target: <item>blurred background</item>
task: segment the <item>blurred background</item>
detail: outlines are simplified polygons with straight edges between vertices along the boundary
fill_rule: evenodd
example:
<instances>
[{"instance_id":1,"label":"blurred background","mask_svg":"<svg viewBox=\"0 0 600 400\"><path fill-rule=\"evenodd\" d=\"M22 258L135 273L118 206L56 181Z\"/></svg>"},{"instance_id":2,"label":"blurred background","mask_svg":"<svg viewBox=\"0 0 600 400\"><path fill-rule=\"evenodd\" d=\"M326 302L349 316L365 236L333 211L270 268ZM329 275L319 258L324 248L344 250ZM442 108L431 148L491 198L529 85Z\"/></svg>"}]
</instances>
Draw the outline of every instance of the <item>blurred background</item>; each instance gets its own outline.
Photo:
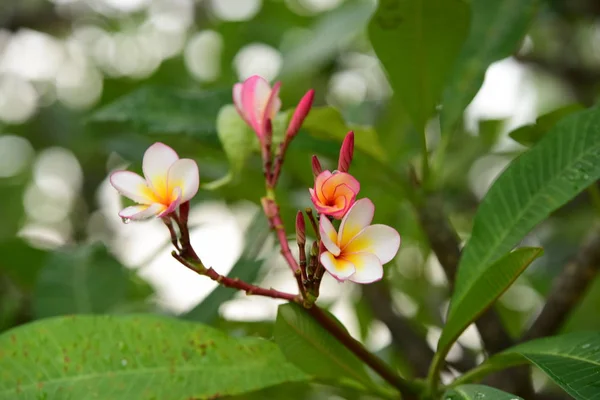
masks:
<instances>
[{"instance_id":1,"label":"blurred background","mask_svg":"<svg viewBox=\"0 0 600 400\"><path fill-rule=\"evenodd\" d=\"M0 331L39 318L72 313L159 312L215 325L234 334L270 336L278 302L234 294L188 271L171 258L168 233L160 221L123 224L117 214L123 202L106 180L110 171L124 167L140 172L143 152L153 142L162 141L199 163L202 183L220 180L230 169L213 124L220 106L231 103L231 85L254 74L282 82L283 111L294 107L306 89L316 89L316 105L331 105L341 112L301 132L291 149L277 194L291 235L296 210L310 205L307 188L313 184L309 156L317 153L325 166L333 168L343 133L353 127L359 143L352 172L362 183L361 193L376 203L376 219L399 229L403 240L399 256L387 266L386 279L391 291L385 305L355 284L340 284L326 277L320 301L342 320L353 335L397 367L404 368L388 327L374 316L382 306L410 321L433 348L436 343L448 301L447 280L437 260L430 251L411 208L396 189L387 172L401 173L419 157L419 139L400 107L391 100L391 91L364 30L377 2L363 0L6 0L0 2ZM509 132L533 121L540 115L569 104L592 105L600 92L600 3L594 0L545 0L542 4L519 52L490 66L482 88L465 113L463 128L451 141L445 158L442 179L445 206L463 239L468 237L474 212L493 179L524 148L508 136ZM264 187L259 156L254 153L231 182L212 191L201 190L192 205L192 240L202 258L224 275L235 267L237 275L290 292L296 289L257 206ZM499 301L498 308L511 333L517 336L540 309L554 276L576 252L579 243L600 211L598 191L593 188L554 214L527 238L528 244L544 246L546 252ZM600 307L600 285L597 281L565 329L600 329L600 319L590 317ZM276 398L353 398L351 394L320 387L293 387L269 389ZM468 329L450 354L450 359L482 358L477 329ZM438 122L430 121L427 134L432 149L439 143ZM537 388L549 385L543 376L536 374Z\"/></svg>"}]
</instances>

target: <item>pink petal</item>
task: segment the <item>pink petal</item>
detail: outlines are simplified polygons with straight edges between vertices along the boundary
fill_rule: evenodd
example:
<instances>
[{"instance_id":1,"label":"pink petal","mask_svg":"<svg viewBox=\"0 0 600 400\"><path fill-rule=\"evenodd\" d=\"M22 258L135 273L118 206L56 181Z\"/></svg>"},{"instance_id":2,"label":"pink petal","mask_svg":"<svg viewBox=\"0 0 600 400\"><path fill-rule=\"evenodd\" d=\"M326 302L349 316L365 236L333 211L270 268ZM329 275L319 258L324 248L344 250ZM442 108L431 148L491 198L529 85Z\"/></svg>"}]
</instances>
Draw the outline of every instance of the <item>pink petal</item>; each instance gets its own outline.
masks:
<instances>
[{"instance_id":1,"label":"pink petal","mask_svg":"<svg viewBox=\"0 0 600 400\"><path fill-rule=\"evenodd\" d=\"M279 111L281 107L281 101L279 97L278 97L281 85L281 82L276 82L271 90L266 104L261 116L263 123L268 119L273 120Z\"/></svg>"},{"instance_id":2,"label":"pink petal","mask_svg":"<svg viewBox=\"0 0 600 400\"><path fill-rule=\"evenodd\" d=\"M336 188L344 183L347 186L356 194L360 191L360 183L351 175L347 173L342 172L338 172L333 174L322 183L322 188L324 196L331 198L334 194Z\"/></svg>"},{"instance_id":3,"label":"pink petal","mask_svg":"<svg viewBox=\"0 0 600 400\"><path fill-rule=\"evenodd\" d=\"M343 249L344 254L349 253L359 253L366 252L376 255L383 265L392 260L398 252L401 240L400 236L396 230L386 225L377 224L369 226L364 229L352 240Z\"/></svg>"},{"instance_id":4,"label":"pink petal","mask_svg":"<svg viewBox=\"0 0 600 400\"><path fill-rule=\"evenodd\" d=\"M248 120L248 122L258 135L260 136L264 133L262 117L265 108L268 102L271 92L270 86L266 80L260 76L254 75L249 78L243 83L242 94L242 108Z\"/></svg>"},{"instance_id":5,"label":"pink petal","mask_svg":"<svg viewBox=\"0 0 600 400\"><path fill-rule=\"evenodd\" d=\"M134 172L128 171L115 171L110 176L110 183L120 194L140 204L150 204L154 201L152 193L147 184L146 180Z\"/></svg>"},{"instance_id":6,"label":"pink petal","mask_svg":"<svg viewBox=\"0 0 600 400\"><path fill-rule=\"evenodd\" d=\"M148 148L144 154L142 167L146 179L149 185L153 188L155 192L163 195L166 191L167 172L174 162L180 158L175 151L170 147L162 143L158 142Z\"/></svg>"},{"instance_id":7,"label":"pink petal","mask_svg":"<svg viewBox=\"0 0 600 400\"><path fill-rule=\"evenodd\" d=\"M383 269L382 264L378 257L370 253L355 253L353 254L343 255L344 260L354 265L356 272L348 279L354 282L363 284L370 283L380 280L383 276Z\"/></svg>"},{"instance_id":8,"label":"pink petal","mask_svg":"<svg viewBox=\"0 0 600 400\"><path fill-rule=\"evenodd\" d=\"M322 203L326 203L328 199L324 196L323 191L323 185L326 180L333 175L332 174L329 170L325 170L320 173L315 179L315 181L314 190L316 194L316 198Z\"/></svg>"},{"instance_id":9,"label":"pink petal","mask_svg":"<svg viewBox=\"0 0 600 400\"><path fill-rule=\"evenodd\" d=\"M234 104L238 112L243 119L247 121L244 110L242 104L242 96L243 84L239 83L235 83L233 87L233 98Z\"/></svg>"},{"instance_id":10,"label":"pink petal","mask_svg":"<svg viewBox=\"0 0 600 400\"><path fill-rule=\"evenodd\" d=\"M167 216L168 215L177 209L182 202L182 192L180 188L179 187L175 187L171 196L172 200L168 207L163 210L158 216L159 217Z\"/></svg>"},{"instance_id":11,"label":"pink petal","mask_svg":"<svg viewBox=\"0 0 600 400\"><path fill-rule=\"evenodd\" d=\"M340 225L339 232L339 245L343 248L360 232L370 224L373 218L374 212L374 204L367 198L362 198L364 199L357 200L344 217Z\"/></svg>"},{"instance_id":12,"label":"pink petal","mask_svg":"<svg viewBox=\"0 0 600 400\"><path fill-rule=\"evenodd\" d=\"M330 252L335 256L338 256L340 253L340 249L337 244L337 233L331 222L329 220L325 215L321 215L319 224L319 228L322 242L326 249Z\"/></svg>"},{"instance_id":13,"label":"pink petal","mask_svg":"<svg viewBox=\"0 0 600 400\"><path fill-rule=\"evenodd\" d=\"M131 220L141 220L150 218L159 215L165 208L165 206L159 203L154 203L150 205L131 206L124 209L119 213L120 217Z\"/></svg>"},{"instance_id":14,"label":"pink petal","mask_svg":"<svg viewBox=\"0 0 600 400\"><path fill-rule=\"evenodd\" d=\"M167 191L172 192L175 188L179 188L181 191L181 202L185 202L188 201L196 195L199 187L199 172L197 164L194 160L188 159L179 159L171 165L168 171L167 178Z\"/></svg>"},{"instance_id":15,"label":"pink petal","mask_svg":"<svg viewBox=\"0 0 600 400\"><path fill-rule=\"evenodd\" d=\"M355 268L352 263L342 259L334 257L330 252L325 252L320 255L320 260L325 269L335 278L340 281L346 280L356 272Z\"/></svg>"}]
</instances>

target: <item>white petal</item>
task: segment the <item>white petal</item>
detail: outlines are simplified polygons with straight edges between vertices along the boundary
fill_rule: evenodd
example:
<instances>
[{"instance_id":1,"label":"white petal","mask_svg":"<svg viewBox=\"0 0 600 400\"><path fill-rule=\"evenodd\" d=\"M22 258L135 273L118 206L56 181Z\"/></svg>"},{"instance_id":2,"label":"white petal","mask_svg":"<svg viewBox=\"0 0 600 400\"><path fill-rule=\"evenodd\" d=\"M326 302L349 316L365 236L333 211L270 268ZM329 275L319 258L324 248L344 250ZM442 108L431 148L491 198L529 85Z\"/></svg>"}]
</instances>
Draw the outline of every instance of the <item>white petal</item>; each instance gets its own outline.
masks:
<instances>
[{"instance_id":1,"label":"white petal","mask_svg":"<svg viewBox=\"0 0 600 400\"><path fill-rule=\"evenodd\" d=\"M179 158L176 152L170 147L162 143L158 142L148 148L145 153L143 159L143 171L146 179L155 192L160 193L162 197L166 189L167 174L169 169Z\"/></svg>"},{"instance_id":2,"label":"white petal","mask_svg":"<svg viewBox=\"0 0 600 400\"><path fill-rule=\"evenodd\" d=\"M355 273L355 268L352 263L342 259L338 259L329 252L325 252L320 255L320 260L324 267L332 276L338 280L342 281L347 279Z\"/></svg>"},{"instance_id":3,"label":"white petal","mask_svg":"<svg viewBox=\"0 0 600 400\"><path fill-rule=\"evenodd\" d=\"M340 249L337 244L338 236L336 231L332 224L329 220L326 215L321 215L320 218L319 229L322 241L326 249L330 252L335 256L340 255Z\"/></svg>"},{"instance_id":4,"label":"white petal","mask_svg":"<svg viewBox=\"0 0 600 400\"><path fill-rule=\"evenodd\" d=\"M120 217L132 220L141 220L156 216L161 213L161 211L165 209L165 206L159 203L154 203L150 205L132 206L123 209L119 214Z\"/></svg>"},{"instance_id":5,"label":"white petal","mask_svg":"<svg viewBox=\"0 0 600 400\"><path fill-rule=\"evenodd\" d=\"M339 239L338 244L342 249L360 232L371 223L374 213L374 204L367 198L362 198L364 199L357 200L344 217L340 225L339 234Z\"/></svg>"},{"instance_id":6,"label":"white petal","mask_svg":"<svg viewBox=\"0 0 600 400\"><path fill-rule=\"evenodd\" d=\"M392 260L397 253L401 242L400 236L396 230L386 225L377 224L369 226L359 233L343 250L344 253L359 253L366 252L371 253L378 257L382 264L384 264Z\"/></svg>"},{"instance_id":7,"label":"white petal","mask_svg":"<svg viewBox=\"0 0 600 400\"><path fill-rule=\"evenodd\" d=\"M190 159L179 159L168 169L167 190L171 192L176 188L180 188L181 192L181 202L186 202L196 195L199 185L199 172L198 167L195 161Z\"/></svg>"},{"instance_id":8,"label":"white petal","mask_svg":"<svg viewBox=\"0 0 600 400\"><path fill-rule=\"evenodd\" d=\"M348 279L356 283L362 283L360 284L371 283L380 280L383 276L383 267L378 257L371 253L355 253L347 255L343 255L344 259L354 265L356 272L350 277Z\"/></svg>"},{"instance_id":9,"label":"white petal","mask_svg":"<svg viewBox=\"0 0 600 400\"><path fill-rule=\"evenodd\" d=\"M121 194L140 204L149 204L153 202L151 190L149 188L146 181L142 177L135 173L130 171L115 171L110 176L110 182L115 189Z\"/></svg>"}]
</instances>

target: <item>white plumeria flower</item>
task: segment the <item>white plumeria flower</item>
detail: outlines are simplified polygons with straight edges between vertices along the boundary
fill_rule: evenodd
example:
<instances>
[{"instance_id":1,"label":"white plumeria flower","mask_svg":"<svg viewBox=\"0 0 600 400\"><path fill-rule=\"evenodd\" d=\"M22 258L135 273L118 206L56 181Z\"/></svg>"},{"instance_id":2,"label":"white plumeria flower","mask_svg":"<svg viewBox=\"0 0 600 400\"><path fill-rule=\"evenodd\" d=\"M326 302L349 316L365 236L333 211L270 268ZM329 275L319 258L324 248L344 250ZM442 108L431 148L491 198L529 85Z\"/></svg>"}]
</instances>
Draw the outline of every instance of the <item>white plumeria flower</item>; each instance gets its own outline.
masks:
<instances>
[{"instance_id":1,"label":"white plumeria flower","mask_svg":"<svg viewBox=\"0 0 600 400\"><path fill-rule=\"evenodd\" d=\"M110 177L111 184L124 196L129 198L140 205L127 207L118 214L125 220L141 220L155 216L160 217L166 216L176 210L179 205L188 201L197 193L199 185L199 174L198 167L195 161L190 159L180 159L177 153L170 147L162 143L155 143L146 150L143 159L143 171L145 178L131 171L117 171L112 173Z\"/></svg>"},{"instance_id":2,"label":"white plumeria flower","mask_svg":"<svg viewBox=\"0 0 600 400\"><path fill-rule=\"evenodd\" d=\"M379 280L383 277L383 265L393 259L397 253L400 245L400 236L396 230L386 225L378 224L370 225L374 214L374 205L369 199L364 198L357 201L342 219L338 233L328 218L322 214L320 221L320 232L322 242L326 249L320 256L320 261L328 272L335 278L340 281L350 280L356 283L369 283Z\"/></svg>"}]
</instances>

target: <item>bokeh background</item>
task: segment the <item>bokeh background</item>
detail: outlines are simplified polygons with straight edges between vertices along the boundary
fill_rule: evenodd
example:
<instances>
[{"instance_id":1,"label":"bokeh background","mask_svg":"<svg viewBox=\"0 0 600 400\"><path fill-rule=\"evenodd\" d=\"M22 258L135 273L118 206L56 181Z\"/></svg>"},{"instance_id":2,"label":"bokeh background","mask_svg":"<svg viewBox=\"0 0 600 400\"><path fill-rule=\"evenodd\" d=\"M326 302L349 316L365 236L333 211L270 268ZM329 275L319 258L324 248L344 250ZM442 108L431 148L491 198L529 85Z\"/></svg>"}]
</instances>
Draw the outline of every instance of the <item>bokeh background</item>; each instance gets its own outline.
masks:
<instances>
[{"instance_id":1,"label":"bokeh background","mask_svg":"<svg viewBox=\"0 0 600 400\"><path fill-rule=\"evenodd\" d=\"M301 133L291 148L278 193L290 235L296 210L310 205L307 188L312 185L310 155L318 154L325 165L333 168L343 133L352 126L361 138L352 171L362 182L362 194L376 202L376 218L400 230L404 241L397 259L386 268L393 311L411 320L433 348L436 343L448 301L447 281L437 259L431 253L410 207L398 192L388 172L401 173L419 157L419 140L402 109L391 100L391 90L364 31L376 1L360 0L5 0L0 3L0 331L42 317L75 313L159 312L213 324L234 334L270 336L278 302L214 290L215 284L186 270L170 257L168 233L159 221L123 224L117 214L123 202L106 180L110 171L122 167L140 171L142 154L149 144L160 140L199 163L202 183L217 181L228 173L229 165L213 126L218 109L231 101L231 85L254 74L282 82L283 110L293 108L306 89L316 89L316 105L331 105L340 111L340 119ZM508 137L509 132L556 108L575 103L587 106L595 101L600 90L600 7L595 0L545 0L517 54L490 66L483 87L464 114L464 126L449 145L441 177L445 205L462 238L468 237L476 206L498 173L525 148ZM238 275L293 292L295 286L260 215L258 203L264 189L259 156L254 154L233 181L215 190L201 190L192 205L192 239L204 261L225 275L235 264ZM517 336L540 309L554 276L575 253L581 240L600 212L598 191L594 187L554 214L526 238L528 244L544 246L546 253L499 301L498 308L511 333ZM388 328L373 316L377 303L369 300L358 285L340 284L326 277L320 301L342 320L353 335L390 362L402 367ZM568 322L566 329L599 329L600 284L596 283ZM313 387L274 388L275 398L352 398L351 394ZM478 332L473 326L461 338L449 358L481 357ZM438 121L431 121L426 132L432 149L439 143ZM536 374L537 388L549 385L543 376Z\"/></svg>"}]
</instances>

